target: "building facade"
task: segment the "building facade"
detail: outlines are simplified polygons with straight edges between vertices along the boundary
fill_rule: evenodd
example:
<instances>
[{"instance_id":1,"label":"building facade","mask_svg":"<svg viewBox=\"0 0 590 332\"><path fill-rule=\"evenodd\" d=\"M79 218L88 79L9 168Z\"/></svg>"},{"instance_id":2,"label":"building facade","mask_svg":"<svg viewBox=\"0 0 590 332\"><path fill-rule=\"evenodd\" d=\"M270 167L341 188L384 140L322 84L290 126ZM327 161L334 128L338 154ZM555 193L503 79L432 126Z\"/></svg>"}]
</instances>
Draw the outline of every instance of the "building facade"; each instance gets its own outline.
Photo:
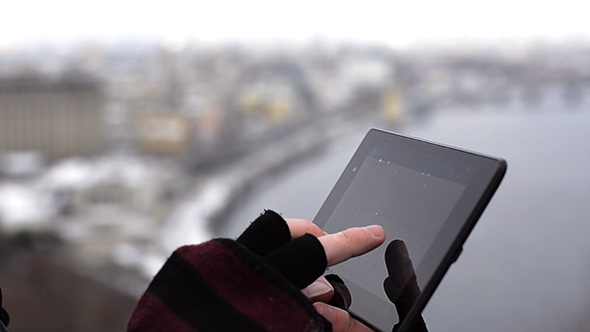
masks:
<instances>
[{"instance_id":1,"label":"building facade","mask_svg":"<svg viewBox=\"0 0 590 332\"><path fill-rule=\"evenodd\" d=\"M83 79L63 79L56 81L48 81L43 79L31 77L21 77L0 80L0 153L15 152L32 152L39 153L48 161L75 155L93 155L103 151L106 143L104 130L103 111L104 98L96 82Z\"/></svg>"}]
</instances>

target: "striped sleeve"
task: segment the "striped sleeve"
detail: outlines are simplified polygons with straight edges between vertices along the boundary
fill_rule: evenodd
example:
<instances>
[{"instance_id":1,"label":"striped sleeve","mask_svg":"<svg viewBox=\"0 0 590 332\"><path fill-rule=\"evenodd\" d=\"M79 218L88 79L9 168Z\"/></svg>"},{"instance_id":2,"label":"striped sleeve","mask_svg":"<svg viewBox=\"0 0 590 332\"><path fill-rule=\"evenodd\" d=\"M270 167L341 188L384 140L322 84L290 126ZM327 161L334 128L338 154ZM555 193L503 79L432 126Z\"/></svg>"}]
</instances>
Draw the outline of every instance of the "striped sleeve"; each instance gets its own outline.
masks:
<instances>
[{"instance_id":1,"label":"striped sleeve","mask_svg":"<svg viewBox=\"0 0 590 332\"><path fill-rule=\"evenodd\" d=\"M165 332L169 331L190 332L226 331L279 332L295 331L310 332L331 331L331 326L313 307L311 303L297 288L238 242L226 239L217 239L202 244L182 247L175 251L154 279L138 303L129 322L128 332Z\"/></svg>"}]
</instances>

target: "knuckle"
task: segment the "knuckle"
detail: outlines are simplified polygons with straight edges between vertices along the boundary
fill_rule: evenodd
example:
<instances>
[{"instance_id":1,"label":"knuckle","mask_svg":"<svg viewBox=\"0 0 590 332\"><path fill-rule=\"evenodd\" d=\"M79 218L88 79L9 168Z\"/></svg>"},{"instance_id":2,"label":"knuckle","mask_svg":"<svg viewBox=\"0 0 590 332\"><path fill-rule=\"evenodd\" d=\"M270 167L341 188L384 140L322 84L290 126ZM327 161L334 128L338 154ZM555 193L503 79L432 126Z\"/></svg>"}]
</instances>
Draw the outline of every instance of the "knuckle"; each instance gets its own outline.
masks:
<instances>
[{"instance_id":1,"label":"knuckle","mask_svg":"<svg viewBox=\"0 0 590 332\"><path fill-rule=\"evenodd\" d=\"M354 235L351 229L346 230L338 233L338 237L337 238L340 243L341 247L346 254L351 257L354 255L353 251L355 240L355 239Z\"/></svg>"},{"instance_id":2,"label":"knuckle","mask_svg":"<svg viewBox=\"0 0 590 332\"><path fill-rule=\"evenodd\" d=\"M354 241L354 237L352 236L351 231L352 230L348 229L338 233L338 240L341 242L345 242L346 244L350 244Z\"/></svg>"},{"instance_id":3,"label":"knuckle","mask_svg":"<svg viewBox=\"0 0 590 332\"><path fill-rule=\"evenodd\" d=\"M352 228L350 228L341 232L340 233L341 240L347 244L350 245L354 244L356 241L356 229Z\"/></svg>"}]
</instances>

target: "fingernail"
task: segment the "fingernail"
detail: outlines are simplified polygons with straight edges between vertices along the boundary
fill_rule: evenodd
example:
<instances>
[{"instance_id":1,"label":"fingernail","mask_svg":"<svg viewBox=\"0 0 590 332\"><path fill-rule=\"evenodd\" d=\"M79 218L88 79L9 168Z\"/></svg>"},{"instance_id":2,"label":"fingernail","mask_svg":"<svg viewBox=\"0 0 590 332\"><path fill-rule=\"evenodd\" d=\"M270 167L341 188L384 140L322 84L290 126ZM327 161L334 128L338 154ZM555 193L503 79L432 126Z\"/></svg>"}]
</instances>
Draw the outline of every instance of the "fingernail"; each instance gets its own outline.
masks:
<instances>
[{"instance_id":1,"label":"fingernail","mask_svg":"<svg viewBox=\"0 0 590 332\"><path fill-rule=\"evenodd\" d=\"M321 303L316 303L314 305L317 311L323 316L331 323L334 323L335 318L335 314L334 313L328 305Z\"/></svg>"},{"instance_id":2,"label":"fingernail","mask_svg":"<svg viewBox=\"0 0 590 332\"><path fill-rule=\"evenodd\" d=\"M365 227L365 230L374 237L380 238L384 235L384 231L382 227L377 225L373 225Z\"/></svg>"},{"instance_id":3,"label":"fingernail","mask_svg":"<svg viewBox=\"0 0 590 332\"><path fill-rule=\"evenodd\" d=\"M312 298L325 294L334 290L330 284L326 282L327 283L325 283L321 281L315 281L305 289L306 293L310 299L311 298Z\"/></svg>"}]
</instances>

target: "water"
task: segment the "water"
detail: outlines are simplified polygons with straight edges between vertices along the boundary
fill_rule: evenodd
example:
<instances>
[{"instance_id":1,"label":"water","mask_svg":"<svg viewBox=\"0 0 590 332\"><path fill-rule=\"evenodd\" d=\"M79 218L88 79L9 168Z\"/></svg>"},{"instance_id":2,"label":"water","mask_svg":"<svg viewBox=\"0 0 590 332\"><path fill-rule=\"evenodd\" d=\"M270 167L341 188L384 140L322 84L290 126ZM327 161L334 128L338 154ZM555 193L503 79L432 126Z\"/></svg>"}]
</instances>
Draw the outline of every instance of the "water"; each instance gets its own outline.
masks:
<instances>
[{"instance_id":1,"label":"water","mask_svg":"<svg viewBox=\"0 0 590 332\"><path fill-rule=\"evenodd\" d=\"M465 244L463 253L447 274L425 310L424 316L431 331L587 331L590 327L590 105L575 110L545 109L535 112L524 109L499 110L493 109L439 111L425 122L406 126L403 133L504 158L508 161L508 171L498 191ZM359 128L355 133L344 138L321 156L309 160L260 185L230 216L223 236L237 236L264 208L272 208L287 217L312 219L331 189L368 128Z\"/></svg>"}]
</instances>

